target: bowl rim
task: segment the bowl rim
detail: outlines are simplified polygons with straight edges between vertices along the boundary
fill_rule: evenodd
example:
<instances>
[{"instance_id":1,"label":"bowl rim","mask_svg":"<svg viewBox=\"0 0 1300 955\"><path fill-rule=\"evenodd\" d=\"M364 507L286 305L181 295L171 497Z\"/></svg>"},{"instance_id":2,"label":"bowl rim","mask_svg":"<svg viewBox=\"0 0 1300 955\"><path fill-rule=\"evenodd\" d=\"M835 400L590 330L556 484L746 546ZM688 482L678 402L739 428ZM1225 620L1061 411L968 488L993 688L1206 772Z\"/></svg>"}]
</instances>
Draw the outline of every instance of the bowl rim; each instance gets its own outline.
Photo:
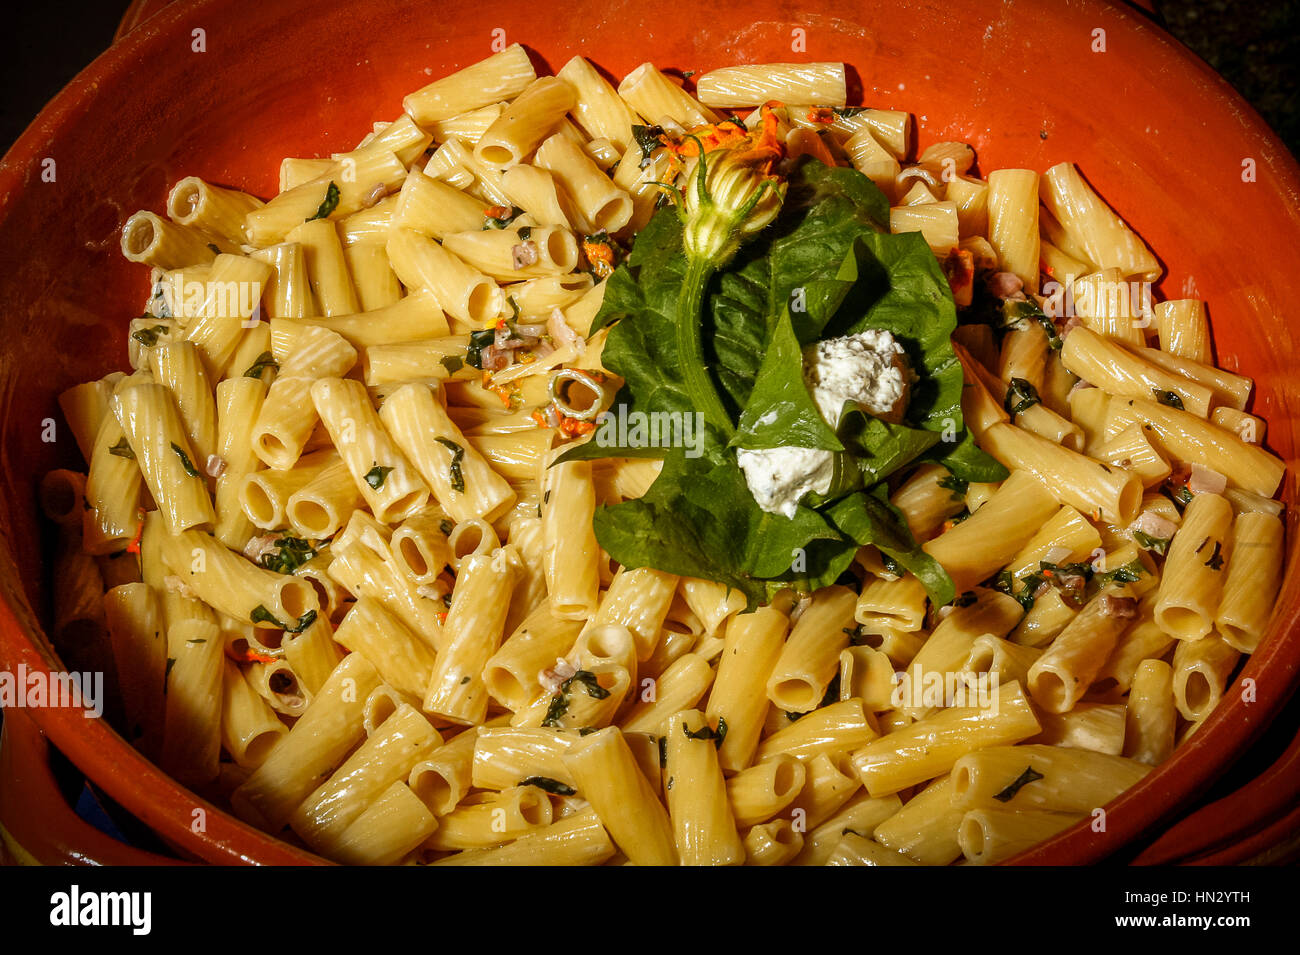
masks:
<instances>
[{"instance_id":1,"label":"bowl rim","mask_svg":"<svg viewBox=\"0 0 1300 955\"><path fill-rule=\"evenodd\" d=\"M1200 761L1207 751L1241 753L1267 727L1295 687L1300 669L1300 628L1294 619L1272 621L1264 644L1250 658L1238 679L1254 679L1258 702L1222 701L1187 743L1135 785L1107 804L1105 830L1096 833L1089 818L1013 857L1003 864L1085 864L1099 861L1135 843L1144 831L1163 824L1194 800L1204 787L1227 770L1233 760ZM317 865L326 861L250 825L181 786L137 752L103 720L88 721L77 709L43 708L27 712L49 739L102 789L167 841L214 863ZM232 6L236 0L198 0L187 4L170 3L121 36L53 97L0 160L0 228L13 208L11 200L39 166L43 144L94 107L100 82L137 62L184 21L209 9ZM1278 181L1300 195L1300 165L1251 105L1194 53L1143 14L1123 4L1094 0L1075 0L1082 10L1112 18L1107 27L1123 30L1140 48L1145 69L1174 69L1197 77L1205 98L1243 118L1249 147L1257 144ZM42 627L24 592L15 593L19 608L0 598L0 666L15 672L21 663L30 671L49 673L54 659ZM189 825L190 812L199 807L207 813L207 830L196 834ZM1295 564L1287 569L1281 593L1298 586Z\"/></svg>"}]
</instances>

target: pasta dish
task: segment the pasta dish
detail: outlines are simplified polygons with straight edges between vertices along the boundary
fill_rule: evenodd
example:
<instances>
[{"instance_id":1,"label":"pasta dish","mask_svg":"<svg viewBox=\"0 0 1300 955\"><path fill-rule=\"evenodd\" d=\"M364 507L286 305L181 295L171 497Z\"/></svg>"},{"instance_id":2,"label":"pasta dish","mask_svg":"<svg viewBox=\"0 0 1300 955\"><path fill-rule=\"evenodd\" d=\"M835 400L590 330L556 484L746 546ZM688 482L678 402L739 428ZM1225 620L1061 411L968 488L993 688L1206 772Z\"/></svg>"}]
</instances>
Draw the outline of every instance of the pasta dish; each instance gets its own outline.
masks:
<instances>
[{"instance_id":1,"label":"pasta dish","mask_svg":"<svg viewBox=\"0 0 1300 955\"><path fill-rule=\"evenodd\" d=\"M1215 365L1204 302L1154 299L1160 261L1074 167L981 170L965 142L918 142L909 113L848 105L843 63L762 64L716 69L685 84L647 62L615 84L582 56L543 77L517 44L407 95L400 114L339 155L284 159L272 198L187 176L171 188L163 215L141 210L122 225L122 253L151 270L148 299L125 331L129 367L62 392L59 402L87 465L46 475L41 500L62 541L55 573L55 640L75 620L99 624L115 690L108 714L124 738L173 777L251 824L338 862L358 864L902 865L999 862L1079 822L1104 826L1105 807L1195 734L1264 637L1283 573L1282 461L1263 448L1266 423L1248 411L1252 381Z\"/></svg>"}]
</instances>

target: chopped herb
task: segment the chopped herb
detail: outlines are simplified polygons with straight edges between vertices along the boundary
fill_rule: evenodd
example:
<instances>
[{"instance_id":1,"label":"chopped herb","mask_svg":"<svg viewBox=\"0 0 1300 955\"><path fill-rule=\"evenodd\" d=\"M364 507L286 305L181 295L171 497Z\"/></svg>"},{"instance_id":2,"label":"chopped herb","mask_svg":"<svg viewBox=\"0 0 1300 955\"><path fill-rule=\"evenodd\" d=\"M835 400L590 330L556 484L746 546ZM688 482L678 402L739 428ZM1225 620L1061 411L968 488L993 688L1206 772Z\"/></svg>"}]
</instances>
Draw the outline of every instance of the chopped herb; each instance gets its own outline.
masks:
<instances>
[{"instance_id":1,"label":"chopped herb","mask_svg":"<svg viewBox=\"0 0 1300 955\"><path fill-rule=\"evenodd\" d=\"M330 181L324 199L318 208L315 214L309 217L306 221L310 221L327 218L335 211L339 203L340 195L340 191L337 185L332 181Z\"/></svg>"},{"instance_id":2,"label":"chopped herb","mask_svg":"<svg viewBox=\"0 0 1300 955\"><path fill-rule=\"evenodd\" d=\"M221 254L220 248L214 243L208 243L207 248L217 255Z\"/></svg>"},{"instance_id":3,"label":"chopped herb","mask_svg":"<svg viewBox=\"0 0 1300 955\"><path fill-rule=\"evenodd\" d=\"M869 109L866 107L847 107L831 107L831 112L837 117L846 119L854 117Z\"/></svg>"},{"instance_id":4,"label":"chopped herb","mask_svg":"<svg viewBox=\"0 0 1300 955\"><path fill-rule=\"evenodd\" d=\"M447 371L449 375L453 375L464 367L465 362L460 356L446 356L439 360L442 365Z\"/></svg>"},{"instance_id":5,"label":"chopped herb","mask_svg":"<svg viewBox=\"0 0 1300 955\"><path fill-rule=\"evenodd\" d=\"M1136 558L1113 570L1095 575L1095 579L1101 586L1110 583L1130 583L1135 582L1148 573L1140 559Z\"/></svg>"},{"instance_id":6,"label":"chopped herb","mask_svg":"<svg viewBox=\"0 0 1300 955\"><path fill-rule=\"evenodd\" d=\"M465 685L469 683L471 678L468 674L460 681L460 685Z\"/></svg>"},{"instance_id":7,"label":"chopped herb","mask_svg":"<svg viewBox=\"0 0 1300 955\"><path fill-rule=\"evenodd\" d=\"M531 237L532 227L528 226L522 226L517 231L517 233L521 242L528 241ZM513 305L513 296L511 299ZM516 318L517 316L517 310L516 312Z\"/></svg>"},{"instance_id":8,"label":"chopped herb","mask_svg":"<svg viewBox=\"0 0 1300 955\"><path fill-rule=\"evenodd\" d=\"M1184 410L1184 404L1180 396L1173 391L1167 390L1153 389L1153 393L1157 401L1161 404L1169 406L1179 410Z\"/></svg>"},{"instance_id":9,"label":"chopped herb","mask_svg":"<svg viewBox=\"0 0 1300 955\"><path fill-rule=\"evenodd\" d=\"M1140 530L1133 530L1133 539L1144 549L1153 551L1162 555L1166 554L1170 542L1170 538L1160 538L1149 535Z\"/></svg>"},{"instance_id":10,"label":"chopped herb","mask_svg":"<svg viewBox=\"0 0 1300 955\"><path fill-rule=\"evenodd\" d=\"M161 324L135 330L130 336L145 347L150 348L154 347L157 343L159 336L168 332L169 330L169 327Z\"/></svg>"},{"instance_id":11,"label":"chopped herb","mask_svg":"<svg viewBox=\"0 0 1300 955\"><path fill-rule=\"evenodd\" d=\"M609 691L599 685L596 675L589 670L580 670L567 680L566 684L576 681L582 685L589 696L598 699L605 699L610 695Z\"/></svg>"},{"instance_id":12,"label":"chopped herb","mask_svg":"<svg viewBox=\"0 0 1300 955\"><path fill-rule=\"evenodd\" d=\"M606 171L606 175L613 179L621 163L621 159L615 161Z\"/></svg>"},{"instance_id":13,"label":"chopped herb","mask_svg":"<svg viewBox=\"0 0 1300 955\"><path fill-rule=\"evenodd\" d=\"M1209 559L1205 561L1205 565L1211 569L1216 571L1221 570L1224 564L1224 559L1221 552L1221 541L1215 541L1214 548L1212 553Z\"/></svg>"},{"instance_id":14,"label":"chopped herb","mask_svg":"<svg viewBox=\"0 0 1300 955\"><path fill-rule=\"evenodd\" d=\"M450 519L444 518L439 522L439 531L445 536L449 536L453 530L455 525Z\"/></svg>"},{"instance_id":15,"label":"chopped herb","mask_svg":"<svg viewBox=\"0 0 1300 955\"><path fill-rule=\"evenodd\" d=\"M967 591L957 596L953 601L951 605L956 608L966 607L974 603L977 598L973 591Z\"/></svg>"},{"instance_id":16,"label":"chopped herb","mask_svg":"<svg viewBox=\"0 0 1300 955\"><path fill-rule=\"evenodd\" d=\"M186 641L187 645L198 644L206 643L206 638L194 638Z\"/></svg>"},{"instance_id":17,"label":"chopped herb","mask_svg":"<svg viewBox=\"0 0 1300 955\"><path fill-rule=\"evenodd\" d=\"M135 455L126 440L124 435L116 444L109 448L109 453L121 457L129 459L135 459Z\"/></svg>"},{"instance_id":18,"label":"chopped herb","mask_svg":"<svg viewBox=\"0 0 1300 955\"><path fill-rule=\"evenodd\" d=\"M1013 377L1010 382L1004 400L1004 409L1014 416L1042 402L1034 385L1025 379Z\"/></svg>"},{"instance_id":19,"label":"chopped herb","mask_svg":"<svg viewBox=\"0 0 1300 955\"><path fill-rule=\"evenodd\" d=\"M851 640L858 635L859 627L842 627L842 632L849 636Z\"/></svg>"},{"instance_id":20,"label":"chopped herb","mask_svg":"<svg viewBox=\"0 0 1300 955\"><path fill-rule=\"evenodd\" d=\"M274 542L277 552L263 554L259 562L265 568L281 574L292 574L300 567L315 556L316 552L306 540L287 535Z\"/></svg>"},{"instance_id":21,"label":"chopped herb","mask_svg":"<svg viewBox=\"0 0 1300 955\"><path fill-rule=\"evenodd\" d=\"M1043 774L1034 771L1031 767L1027 767L1025 771L1012 783L992 797L1001 802L1009 802L1018 792L1024 786L1032 782L1045 778Z\"/></svg>"},{"instance_id":22,"label":"chopped herb","mask_svg":"<svg viewBox=\"0 0 1300 955\"><path fill-rule=\"evenodd\" d=\"M254 362L243 374L243 377L252 378L261 378L265 370L270 369L278 371L280 367L271 352L267 351L260 354Z\"/></svg>"},{"instance_id":23,"label":"chopped herb","mask_svg":"<svg viewBox=\"0 0 1300 955\"><path fill-rule=\"evenodd\" d=\"M969 487L969 481L960 478L954 475L950 474L937 482L938 486L952 491L951 498L955 501L964 500Z\"/></svg>"},{"instance_id":24,"label":"chopped herb","mask_svg":"<svg viewBox=\"0 0 1300 955\"><path fill-rule=\"evenodd\" d=\"M544 492L542 499L543 503L549 503L549 499L551 492L550 488Z\"/></svg>"},{"instance_id":25,"label":"chopped herb","mask_svg":"<svg viewBox=\"0 0 1300 955\"><path fill-rule=\"evenodd\" d=\"M314 624L318 616L316 610L311 610L299 617L294 627L284 627L286 633L297 634L302 632Z\"/></svg>"},{"instance_id":26,"label":"chopped herb","mask_svg":"<svg viewBox=\"0 0 1300 955\"><path fill-rule=\"evenodd\" d=\"M588 727L582 727L578 730L580 737L584 737L598 731L597 727L586 726Z\"/></svg>"},{"instance_id":27,"label":"chopped herb","mask_svg":"<svg viewBox=\"0 0 1300 955\"><path fill-rule=\"evenodd\" d=\"M521 214L521 210L515 207L493 206L485 210L485 221L480 231L497 230L502 230L506 228Z\"/></svg>"},{"instance_id":28,"label":"chopped herb","mask_svg":"<svg viewBox=\"0 0 1300 955\"><path fill-rule=\"evenodd\" d=\"M575 681L584 687L588 695L596 699L605 699L610 695L609 691L599 685L595 674L587 670L579 670L561 684L556 694L552 699L542 723L543 726L558 727L559 722L568 710L571 688Z\"/></svg>"},{"instance_id":29,"label":"chopped herb","mask_svg":"<svg viewBox=\"0 0 1300 955\"><path fill-rule=\"evenodd\" d=\"M379 466L377 464L365 474L364 479L369 486L373 489L378 490L382 489L388 475L393 469L393 467Z\"/></svg>"},{"instance_id":30,"label":"chopped herb","mask_svg":"<svg viewBox=\"0 0 1300 955\"><path fill-rule=\"evenodd\" d=\"M173 442L171 445L172 450L176 453L180 460L183 468L186 474L191 477L198 477L199 473L184 450L180 446Z\"/></svg>"},{"instance_id":31,"label":"chopped herb","mask_svg":"<svg viewBox=\"0 0 1300 955\"><path fill-rule=\"evenodd\" d=\"M901 578L905 572L901 565L893 558L882 551L880 554L883 569L894 578Z\"/></svg>"},{"instance_id":32,"label":"chopped herb","mask_svg":"<svg viewBox=\"0 0 1300 955\"><path fill-rule=\"evenodd\" d=\"M693 732L689 730L687 724L683 721L682 726L684 735L689 739L704 740L713 740L716 749L720 748L727 734L727 724L724 717L719 717L718 726L716 730L705 724L698 730Z\"/></svg>"},{"instance_id":33,"label":"chopped herb","mask_svg":"<svg viewBox=\"0 0 1300 955\"><path fill-rule=\"evenodd\" d=\"M251 622L255 624L260 622L269 623L276 627L283 628L284 625L262 605L258 604L250 613L249 618Z\"/></svg>"},{"instance_id":34,"label":"chopped herb","mask_svg":"<svg viewBox=\"0 0 1300 955\"><path fill-rule=\"evenodd\" d=\"M176 662L176 658L168 657L166 661L164 680L164 693L166 694L168 687L167 685L169 681L170 674Z\"/></svg>"},{"instance_id":35,"label":"chopped herb","mask_svg":"<svg viewBox=\"0 0 1300 955\"><path fill-rule=\"evenodd\" d=\"M1007 300L1002 303L1003 328L1019 327L1026 321L1035 321L1042 327L1047 335L1049 348L1054 351L1059 351L1063 345L1063 341L1052 318L1044 313L1037 303L1031 300Z\"/></svg>"},{"instance_id":36,"label":"chopped herb","mask_svg":"<svg viewBox=\"0 0 1300 955\"><path fill-rule=\"evenodd\" d=\"M644 169L650 162L653 153L664 145L660 138L664 132L663 128L656 125L652 126L633 124L632 130L636 143L640 147L642 155L638 168Z\"/></svg>"},{"instance_id":37,"label":"chopped herb","mask_svg":"<svg viewBox=\"0 0 1300 955\"><path fill-rule=\"evenodd\" d=\"M660 768L666 767L667 757L667 736L660 736L657 740L658 755Z\"/></svg>"},{"instance_id":38,"label":"chopped herb","mask_svg":"<svg viewBox=\"0 0 1300 955\"><path fill-rule=\"evenodd\" d=\"M519 786L531 786L539 788L551 794L561 796L570 796L575 795L577 791L574 787L549 777L541 776L531 776L519 781Z\"/></svg>"},{"instance_id":39,"label":"chopped herb","mask_svg":"<svg viewBox=\"0 0 1300 955\"><path fill-rule=\"evenodd\" d=\"M495 340L495 329L483 329L471 332L465 359L466 364L477 369L482 369L482 350L492 345Z\"/></svg>"},{"instance_id":40,"label":"chopped herb","mask_svg":"<svg viewBox=\"0 0 1300 955\"><path fill-rule=\"evenodd\" d=\"M452 452L452 457L449 467L449 479L452 490L464 493L465 487L461 466L465 451L462 446L446 438L438 437L434 439Z\"/></svg>"}]
</instances>

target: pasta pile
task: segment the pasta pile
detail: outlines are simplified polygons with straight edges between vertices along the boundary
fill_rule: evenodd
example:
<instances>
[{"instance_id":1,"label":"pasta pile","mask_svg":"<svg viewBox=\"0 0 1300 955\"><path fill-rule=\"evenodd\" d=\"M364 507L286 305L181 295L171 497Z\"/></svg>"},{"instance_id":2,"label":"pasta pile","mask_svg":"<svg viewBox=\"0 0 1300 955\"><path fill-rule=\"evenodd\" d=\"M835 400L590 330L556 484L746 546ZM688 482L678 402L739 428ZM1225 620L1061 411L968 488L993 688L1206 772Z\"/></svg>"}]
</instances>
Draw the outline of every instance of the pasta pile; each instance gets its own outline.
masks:
<instances>
[{"instance_id":1,"label":"pasta pile","mask_svg":"<svg viewBox=\"0 0 1300 955\"><path fill-rule=\"evenodd\" d=\"M1157 278L1157 259L1069 165L976 175L969 145L936 142L915 159L908 113L847 107L842 64L739 66L698 76L695 96L647 62L614 88L581 56L542 78L517 44L407 96L402 114L343 155L283 160L279 194L267 201L191 177L175 184L164 216L139 211L123 227L123 253L154 270L146 315L130 321L129 366L59 397L89 470L51 472L41 488L46 511L62 528L54 626L102 624L121 691L123 735L179 781L224 801L244 820L346 864L902 864L995 863L1089 816L1167 758L1213 711L1240 659L1261 642L1282 574L1281 462L1261 448L1265 424L1245 411L1252 382L1213 365L1203 303L1134 301L1127 284ZM552 462L611 402L618 382L600 363L605 330L589 335L612 267L678 175L665 139L772 101L786 154L857 168L890 199L892 232L920 232L942 263L963 309L991 303L1003 325L966 320L954 335L966 380L961 409L977 444L1010 470L999 484L966 483L934 463L910 468L889 498L960 595L949 607L930 607L922 583L868 546L845 580L810 594L786 590L752 612L722 584L611 564L591 529L596 506L640 497L658 473L653 458ZM1075 310L1068 322L1044 315L1055 294ZM992 695L962 703L952 691L982 687Z\"/></svg>"}]
</instances>

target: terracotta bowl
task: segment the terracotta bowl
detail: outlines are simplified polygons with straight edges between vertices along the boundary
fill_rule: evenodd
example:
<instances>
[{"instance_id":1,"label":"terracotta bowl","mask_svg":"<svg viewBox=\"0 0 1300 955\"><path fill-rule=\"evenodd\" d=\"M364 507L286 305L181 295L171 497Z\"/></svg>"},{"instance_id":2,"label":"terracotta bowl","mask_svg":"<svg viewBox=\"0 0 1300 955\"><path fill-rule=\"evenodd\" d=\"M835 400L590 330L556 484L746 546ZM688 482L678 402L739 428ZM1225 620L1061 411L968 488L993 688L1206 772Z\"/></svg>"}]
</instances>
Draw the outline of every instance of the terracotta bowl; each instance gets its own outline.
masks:
<instances>
[{"instance_id":1,"label":"terracotta bowl","mask_svg":"<svg viewBox=\"0 0 1300 955\"><path fill-rule=\"evenodd\" d=\"M148 270L127 264L118 253L118 227L137 208L161 211L169 185L188 173L269 197L275 190L279 159L348 149L376 122L398 115L403 94L492 52L492 43L522 41L549 70L579 52L619 76L651 57L663 67L697 71L743 61L841 60L853 66L851 101L904 109L917 115L920 144L955 138L974 144L981 169L1047 166L1071 159L1163 259L1163 294L1208 300L1219 362L1258 381L1253 411L1268 420L1270 448L1292 461L1300 403L1287 310L1300 300L1300 169L1253 111L1204 65L1137 13L1091 0L994 3L887 0L849 5L828 0L700 2L666 15L662 6L617 0L569 5L560 15L550 4L455 0L273 0L202 0L169 6L124 36L54 99L0 164L1 405L0 466L0 668L45 668L56 662L41 631L48 599L35 501L36 480L52 466L80 466L72 438L61 425L54 443L41 440L58 391L124 365L126 323L144 299ZM1300 667L1300 594L1294 564L1297 536L1291 523L1291 563L1271 634L1241 675L1256 682L1252 703L1235 690L1180 753L1109 807L1104 832L1082 825L1021 856L1023 862L1081 863L1097 860L1145 835L1152 836L1249 744L1283 703ZM104 723L67 709L28 711L54 744L102 788L179 850L213 862L302 862L313 858L235 820L191 795L142 759ZM206 832L190 829L195 806L208 809Z\"/></svg>"}]
</instances>

